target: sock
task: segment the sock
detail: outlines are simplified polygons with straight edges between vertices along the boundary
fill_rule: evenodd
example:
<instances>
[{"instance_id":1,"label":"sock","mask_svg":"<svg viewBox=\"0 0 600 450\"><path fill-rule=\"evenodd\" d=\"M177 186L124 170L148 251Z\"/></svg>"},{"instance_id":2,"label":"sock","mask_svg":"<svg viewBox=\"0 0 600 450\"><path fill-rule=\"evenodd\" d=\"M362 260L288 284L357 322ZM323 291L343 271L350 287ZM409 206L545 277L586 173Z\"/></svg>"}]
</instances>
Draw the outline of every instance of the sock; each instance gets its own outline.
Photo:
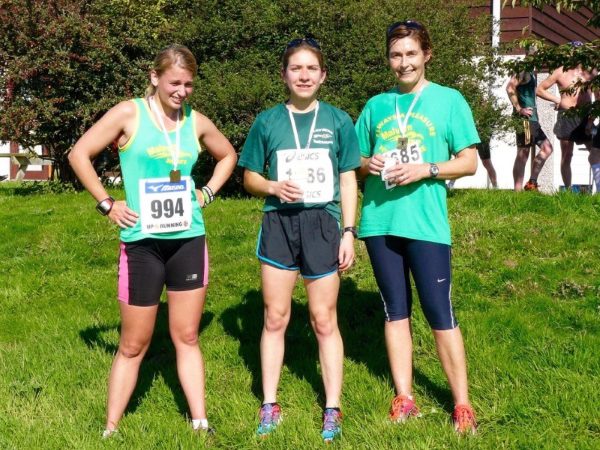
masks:
<instances>
[{"instance_id":1,"label":"sock","mask_svg":"<svg viewBox=\"0 0 600 450\"><path fill-rule=\"evenodd\" d=\"M530 179L529 181L533 183L536 183L537 185L537 178L530 178Z\"/></svg>"},{"instance_id":2,"label":"sock","mask_svg":"<svg viewBox=\"0 0 600 450\"><path fill-rule=\"evenodd\" d=\"M600 193L600 163L599 163L592 165L591 168L595 185L596 185L596 194Z\"/></svg>"},{"instance_id":3,"label":"sock","mask_svg":"<svg viewBox=\"0 0 600 450\"><path fill-rule=\"evenodd\" d=\"M203 429L208 429L208 420L205 418L201 419L192 419L192 426L194 430Z\"/></svg>"}]
</instances>

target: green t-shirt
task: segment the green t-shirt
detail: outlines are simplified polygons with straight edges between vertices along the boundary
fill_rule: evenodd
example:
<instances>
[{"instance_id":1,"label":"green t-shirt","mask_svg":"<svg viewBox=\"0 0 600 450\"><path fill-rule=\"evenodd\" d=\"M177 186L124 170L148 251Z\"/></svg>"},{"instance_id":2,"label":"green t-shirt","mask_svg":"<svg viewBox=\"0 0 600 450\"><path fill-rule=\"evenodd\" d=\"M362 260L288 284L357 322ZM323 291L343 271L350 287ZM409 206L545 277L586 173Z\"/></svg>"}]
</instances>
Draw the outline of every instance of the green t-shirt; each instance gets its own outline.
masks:
<instances>
[{"instance_id":1,"label":"green t-shirt","mask_svg":"<svg viewBox=\"0 0 600 450\"><path fill-rule=\"evenodd\" d=\"M315 114L315 110L305 113L293 113L301 149L294 154L285 150L296 150L296 143L288 109L285 104L279 104L259 114L250 130L239 159L238 165L247 169L265 176L268 180L278 180L278 165L289 158L292 162L282 166L286 173L281 175L281 179L287 179L287 173L295 180L299 177L304 179L304 196L312 195L326 185L332 193L331 201L312 203L305 197L305 202L293 203L283 203L276 196L267 196L263 211L304 208L324 208L339 221L341 217L339 179L339 174L360 167L360 152L355 131L351 120L347 113L324 102L319 102L319 108L312 138L308 149L307 143ZM331 162L325 165L321 162L310 163L310 159L319 159L317 154ZM316 187L314 192L310 190L312 186Z\"/></svg>"},{"instance_id":2,"label":"green t-shirt","mask_svg":"<svg viewBox=\"0 0 600 450\"><path fill-rule=\"evenodd\" d=\"M447 213L445 180L427 178L405 186L397 186L388 190L380 176L368 175L366 179L359 233L359 237L390 235L451 245L450 231ZM414 144L418 145L423 163L437 163L448 161L452 155L480 142L469 106L458 91L429 82L424 88L409 117L406 130L410 149L415 150ZM401 123L416 94L401 94L397 88L370 98L358 119L356 126L362 156L366 158L395 149L400 135L396 111L397 102Z\"/></svg>"},{"instance_id":3,"label":"green t-shirt","mask_svg":"<svg viewBox=\"0 0 600 450\"><path fill-rule=\"evenodd\" d=\"M140 215L142 194L139 181L149 180L147 194L153 194L155 200L158 191L165 193L174 187L168 183L153 180L168 180L173 165L171 153L160 125L152 113L146 99L138 98L133 100L137 110L137 129L124 147L120 149L119 156L125 189L127 206ZM123 242L132 242L146 238L169 239L189 238L204 235L205 229L201 211L196 198L194 182L191 178L191 172L201 150L195 127L193 111L186 103L183 108L184 113L180 125L180 149L178 168L183 178L182 183L187 183L191 193L191 219L187 230L156 233L143 232L140 217L133 227L121 229L120 238ZM163 204L162 200L160 205L156 205L154 212L163 216L170 216L177 223L178 210L177 203ZM174 144L176 134L174 129L169 134L172 143Z\"/></svg>"}]
</instances>

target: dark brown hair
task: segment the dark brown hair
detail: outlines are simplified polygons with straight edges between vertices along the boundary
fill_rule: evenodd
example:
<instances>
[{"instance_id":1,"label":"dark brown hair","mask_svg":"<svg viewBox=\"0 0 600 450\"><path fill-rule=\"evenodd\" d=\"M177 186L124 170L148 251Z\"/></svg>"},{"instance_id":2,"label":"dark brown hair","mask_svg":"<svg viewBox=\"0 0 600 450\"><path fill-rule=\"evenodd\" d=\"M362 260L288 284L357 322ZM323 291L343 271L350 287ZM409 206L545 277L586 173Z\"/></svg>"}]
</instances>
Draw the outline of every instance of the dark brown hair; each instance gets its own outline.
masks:
<instances>
[{"instance_id":1,"label":"dark brown hair","mask_svg":"<svg viewBox=\"0 0 600 450\"><path fill-rule=\"evenodd\" d=\"M301 50L309 50L317 57L321 70L326 71L324 57L319 45L312 44L317 42L310 38L304 38L291 41L286 48L282 56L282 64L283 70L286 70L291 56Z\"/></svg>"},{"instance_id":2,"label":"dark brown hair","mask_svg":"<svg viewBox=\"0 0 600 450\"><path fill-rule=\"evenodd\" d=\"M386 35L386 56L389 56L390 48L397 40L409 37L414 39L419 42L421 49L426 53L431 52L432 48L431 38L425 26L418 22L411 20L401 22L397 22L391 25L388 28Z\"/></svg>"}]
</instances>

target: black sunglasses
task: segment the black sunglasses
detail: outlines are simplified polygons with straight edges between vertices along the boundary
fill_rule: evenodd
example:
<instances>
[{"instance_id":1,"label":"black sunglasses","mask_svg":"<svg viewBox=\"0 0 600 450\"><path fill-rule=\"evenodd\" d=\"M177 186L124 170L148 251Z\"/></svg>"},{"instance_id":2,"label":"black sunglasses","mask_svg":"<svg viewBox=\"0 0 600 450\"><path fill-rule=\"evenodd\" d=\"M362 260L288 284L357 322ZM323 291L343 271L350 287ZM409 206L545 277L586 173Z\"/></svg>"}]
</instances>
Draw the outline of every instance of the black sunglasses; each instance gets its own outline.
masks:
<instances>
[{"instance_id":1,"label":"black sunglasses","mask_svg":"<svg viewBox=\"0 0 600 450\"><path fill-rule=\"evenodd\" d=\"M321 50L320 44L313 38L311 37L306 37L304 38L300 38L294 39L288 42L286 49L293 48L305 43L314 48Z\"/></svg>"},{"instance_id":2,"label":"black sunglasses","mask_svg":"<svg viewBox=\"0 0 600 450\"><path fill-rule=\"evenodd\" d=\"M403 21L399 21L392 24L387 28L386 35L388 39L389 39L394 31L401 26L405 26L407 29L420 30L424 29L423 25L416 21L412 20L407 20Z\"/></svg>"}]
</instances>

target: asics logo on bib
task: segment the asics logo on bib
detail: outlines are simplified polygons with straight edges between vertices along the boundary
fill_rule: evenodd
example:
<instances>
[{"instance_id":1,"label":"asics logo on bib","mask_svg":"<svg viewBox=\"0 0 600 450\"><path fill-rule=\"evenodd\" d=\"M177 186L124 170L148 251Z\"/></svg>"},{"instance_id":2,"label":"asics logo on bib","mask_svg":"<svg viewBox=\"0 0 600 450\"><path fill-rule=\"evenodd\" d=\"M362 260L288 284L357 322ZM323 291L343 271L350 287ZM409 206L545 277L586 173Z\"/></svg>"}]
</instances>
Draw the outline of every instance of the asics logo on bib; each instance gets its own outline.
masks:
<instances>
[{"instance_id":1,"label":"asics logo on bib","mask_svg":"<svg viewBox=\"0 0 600 450\"><path fill-rule=\"evenodd\" d=\"M152 182L146 183L145 188L147 193L177 192L186 190L186 180L181 180L183 181L169 183L161 182Z\"/></svg>"},{"instance_id":2,"label":"asics logo on bib","mask_svg":"<svg viewBox=\"0 0 600 450\"><path fill-rule=\"evenodd\" d=\"M286 156L285 160L286 164L294 160L300 161L307 160L318 160L320 155L319 156L319 152L299 152L295 153L291 153Z\"/></svg>"}]
</instances>

